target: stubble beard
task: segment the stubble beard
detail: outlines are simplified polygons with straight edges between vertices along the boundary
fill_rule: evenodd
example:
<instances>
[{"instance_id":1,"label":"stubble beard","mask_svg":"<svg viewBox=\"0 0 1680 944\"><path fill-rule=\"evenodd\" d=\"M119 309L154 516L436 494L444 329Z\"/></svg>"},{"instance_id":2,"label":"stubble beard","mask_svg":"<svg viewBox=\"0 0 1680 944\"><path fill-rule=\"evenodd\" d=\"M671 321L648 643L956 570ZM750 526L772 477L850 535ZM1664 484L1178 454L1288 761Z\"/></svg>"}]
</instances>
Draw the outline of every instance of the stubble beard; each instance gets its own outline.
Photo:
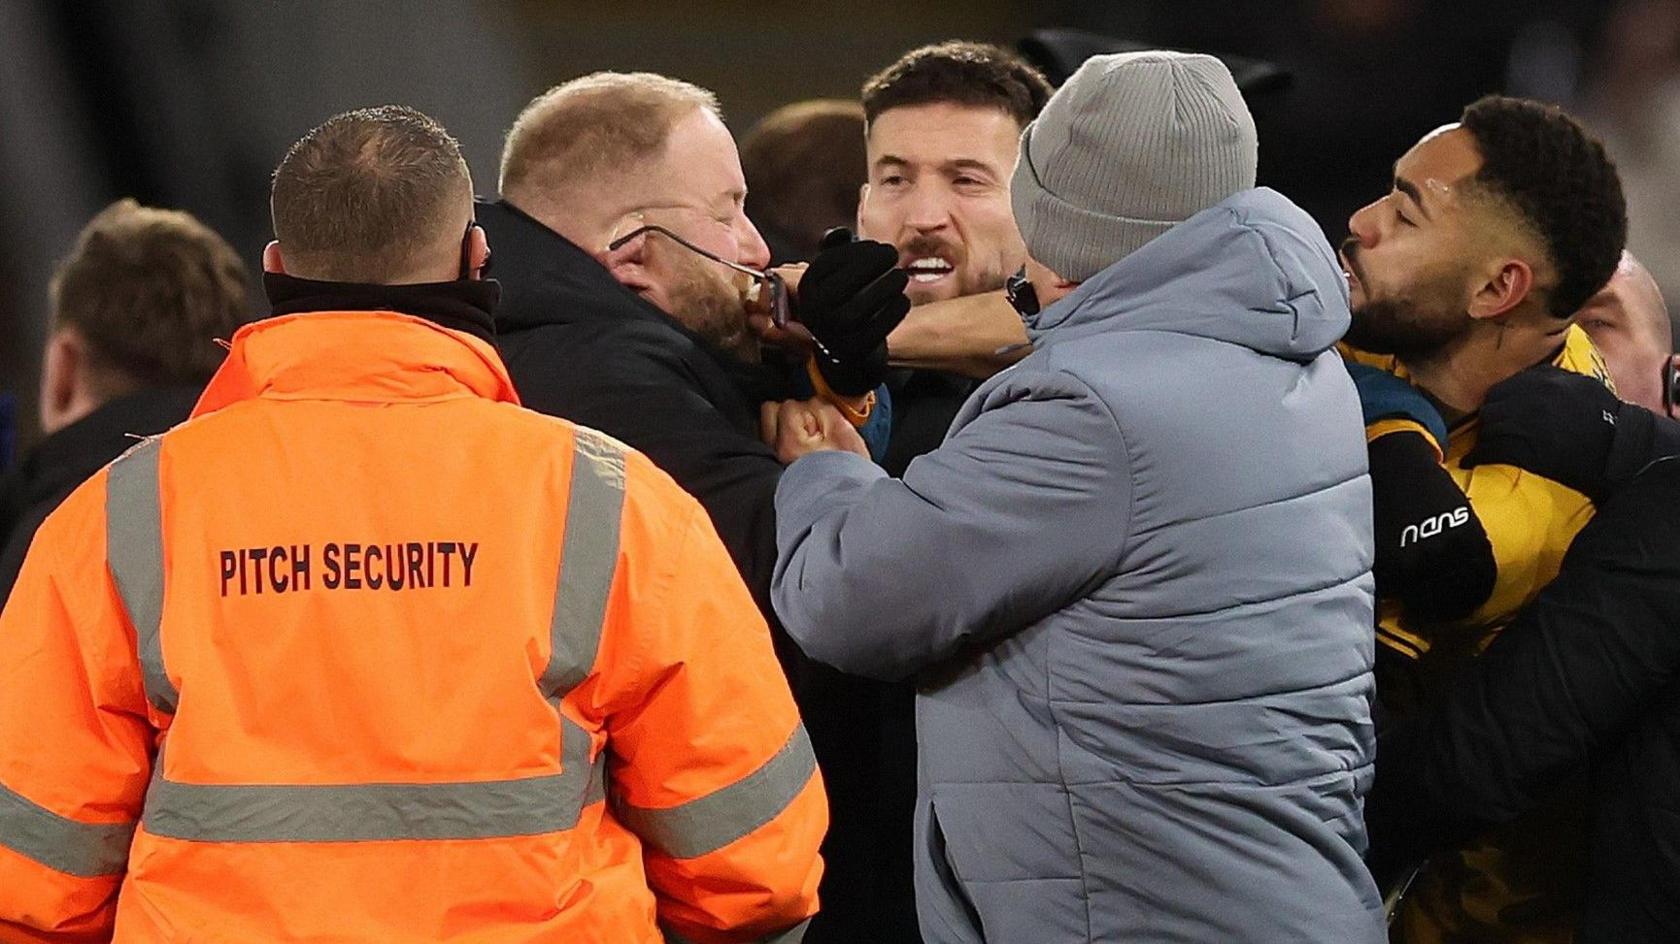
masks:
<instances>
[{"instance_id":1,"label":"stubble beard","mask_svg":"<svg viewBox=\"0 0 1680 944\"><path fill-rule=\"evenodd\" d=\"M1461 312L1455 313L1442 306L1431 306L1408 297L1366 300L1353 312L1349 328L1343 340L1351 346L1370 353L1396 356L1401 362L1414 365L1436 360L1471 328L1470 319Z\"/></svg>"},{"instance_id":2,"label":"stubble beard","mask_svg":"<svg viewBox=\"0 0 1680 944\"><path fill-rule=\"evenodd\" d=\"M746 363L757 363L760 359L759 343L749 326L745 301L738 287L727 278L702 266L716 266L707 260L696 259L681 261L677 280L670 292L673 318L712 346Z\"/></svg>"}]
</instances>

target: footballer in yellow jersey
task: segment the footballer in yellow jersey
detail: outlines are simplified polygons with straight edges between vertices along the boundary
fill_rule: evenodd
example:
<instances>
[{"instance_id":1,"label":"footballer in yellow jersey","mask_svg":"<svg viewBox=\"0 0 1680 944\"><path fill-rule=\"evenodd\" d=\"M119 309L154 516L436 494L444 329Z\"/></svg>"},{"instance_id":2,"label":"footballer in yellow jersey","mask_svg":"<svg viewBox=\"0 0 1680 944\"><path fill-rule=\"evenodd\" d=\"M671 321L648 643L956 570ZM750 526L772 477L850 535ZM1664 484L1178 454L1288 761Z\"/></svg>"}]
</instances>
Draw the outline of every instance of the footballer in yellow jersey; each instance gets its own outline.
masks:
<instances>
[{"instance_id":1,"label":"footballer in yellow jersey","mask_svg":"<svg viewBox=\"0 0 1680 944\"><path fill-rule=\"evenodd\" d=\"M1396 163L1391 191L1353 215L1341 252L1353 315L1344 350L1365 411L1375 518L1379 717L1389 721L1433 700L1450 669L1473 657L1555 576L1570 542L1595 511L1587 496L1558 482L1510 465L1476 465L1469 460L1478 438L1478 411L1492 388L1526 369L1547 363L1609 383L1604 361L1573 321L1576 311L1611 278L1626 241L1626 207L1617 173L1600 143L1560 109L1520 99L1489 97L1468 106L1459 121L1428 134ZM1396 912L1391 937L1402 944L1567 941L1572 935L1574 906L1582 880L1574 858L1586 826L1577 811L1531 813L1428 861Z\"/></svg>"}]
</instances>

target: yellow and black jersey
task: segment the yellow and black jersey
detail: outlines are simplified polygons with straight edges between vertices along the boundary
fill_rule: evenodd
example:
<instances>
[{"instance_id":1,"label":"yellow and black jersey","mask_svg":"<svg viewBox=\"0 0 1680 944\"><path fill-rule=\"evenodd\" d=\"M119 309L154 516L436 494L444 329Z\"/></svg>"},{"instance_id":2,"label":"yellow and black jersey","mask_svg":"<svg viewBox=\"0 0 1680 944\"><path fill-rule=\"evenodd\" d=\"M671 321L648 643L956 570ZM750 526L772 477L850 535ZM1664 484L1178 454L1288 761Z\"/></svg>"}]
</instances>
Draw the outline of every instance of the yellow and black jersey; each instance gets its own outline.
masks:
<instances>
[{"instance_id":1,"label":"yellow and black jersey","mask_svg":"<svg viewBox=\"0 0 1680 944\"><path fill-rule=\"evenodd\" d=\"M1478 652L1555 576L1568 545L1593 514L1593 505L1584 495L1549 479L1510 465L1462 466L1463 457L1474 447L1480 423L1473 413L1451 426L1443 461L1448 472L1467 497L1490 542L1498 571L1492 593L1470 616L1449 626L1426 626L1405 620L1396 603L1387 600L1379 606L1377 641L1407 659L1418 660L1446 635ZM1604 360L1583 330L1572 325L1553 364L1566 370L1591 376L1613 388ZM1407 370L1392 356L1371 354L1343 346L1344 356L1409 379ZM1419 424L1405 419L1382 419L1367 428L1367 441L1403 428L1425 431Z\"/></svg>"},{"instance_id":2,"label":"yellow and black jersey","mask_svg":"<svg viewBox=\"0 0 1680 944\"><path fill-rule=\"evenodd\" d=\"M1475 445L1480 425L1475 413L1451 425L1442 463L1485 531L1497 567L1492 593L1468 616L1447 624L1406 619L1397 600L1378 601L1378 697L1387 712L1403 714L1426 698L1462 659L1479 654L1558 572L1566 550L1596 510L1587 497L1552 480L1510 465L1463 466L1462 461ZM1390 929L1395 944L1438 944L1462 940L1562 944L1572 938L1573 902L1581 881L1580 850L1586 848L1575 793L1566 789L1556 802L1471 839L1452 853L1433 857L1418 874ZM1613 388L1604 361L1584 331L1571 325L1553 365L1592 377ZM1409 379L1407 371L1392 358L1344 348L1344 356ZM1426 430L1409 419L1382 419L1367 427L1367 441L1401 429Z\"/></svg>"}]
</instances>

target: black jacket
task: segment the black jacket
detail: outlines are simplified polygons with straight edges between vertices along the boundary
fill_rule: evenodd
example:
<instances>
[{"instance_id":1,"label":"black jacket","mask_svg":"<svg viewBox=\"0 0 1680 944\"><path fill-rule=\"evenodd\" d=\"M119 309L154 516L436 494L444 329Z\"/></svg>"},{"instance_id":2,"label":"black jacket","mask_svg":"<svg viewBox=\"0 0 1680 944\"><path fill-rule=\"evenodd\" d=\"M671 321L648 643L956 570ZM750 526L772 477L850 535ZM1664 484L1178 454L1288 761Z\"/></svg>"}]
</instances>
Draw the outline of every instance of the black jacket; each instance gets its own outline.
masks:
<instances>
[{"instance_id":1,"label":"black jacket","mask_svg":"<svg viewBox=\"0 0 1680 944\"><path fill-rule=\"evenodd\" d=\"M790 396L777 372L741 363L716 350L618 282L589 254L503 201L478 204L477 221L485 230L494 255L492 274L503 286L496 318L499 348L525 406L606 432L647 455L703 504L762 610L769 615L768 588L776 555L772 498L783 466L758 437L758 407L762 401Z\"/></svg>"},{"instance_id":2,"label":"black jacket","mask_svg":"<svg viewBox=\"0 0 1680 944\"><path fill-rule=\"evenodd\" d=\"M888 378L888 386L892 396L892 427L886 453L881 464L890 476L901 477L912 460L937 448L942 444L958 412L979 384L975 380L951 373L928 370L900 370Z\"/></svg>"},{"instance_id":3,"label":"black jacket","mask_svg":"<svg viewBox=\"0 0 1680 944\"><path fill-rule=\"evenodd\" d=\"M164 388L141 391L115 399L39 442L0 483L0 605L9 595L36 529L78 485L135 444L137 436L158 434L186 419L198 397L198 389Z\"/></svg>"},{"instance_id":4,"label":"black jacket","mask_svg":"<svg viewBox=\"0 0 1680 944\"><path fill-rule=\"evenodd\" d=\"M712 348L621 284L583 250L503 201L478 205L477 222L485 228L502 294L497 314L498 345L524 406L606 432L646 454L704 506L769 623L777 626L768 593L776 557L774 495L783 467L758 436L759 404L800 395L791 370L742 363ZM828 787L832 827L824 846L823 908L806 941L867 941L916 941L910 865L910 838L914 798L913 700L910 688L852 677L803 658L778 629L774 634Z\"/></svg>"},{"instance_id":5,"label":"black jacket","mask_svg":"<svg viewBox=\"0 0 1680 944\"><path fill-rule=\"evenodd\" d=\"M1446 691L1444 702L1413 722L1385 733L1379 742L1375 787L1368 801L1373 872L1389 873L1489 823L1503 822L1554 799L1560 785L1587 778L1589 843L1577 942L1680 942L1680 458L1654 463L1605 503L1572 543L1558 577Z\"/></svg>"}]
</instances>

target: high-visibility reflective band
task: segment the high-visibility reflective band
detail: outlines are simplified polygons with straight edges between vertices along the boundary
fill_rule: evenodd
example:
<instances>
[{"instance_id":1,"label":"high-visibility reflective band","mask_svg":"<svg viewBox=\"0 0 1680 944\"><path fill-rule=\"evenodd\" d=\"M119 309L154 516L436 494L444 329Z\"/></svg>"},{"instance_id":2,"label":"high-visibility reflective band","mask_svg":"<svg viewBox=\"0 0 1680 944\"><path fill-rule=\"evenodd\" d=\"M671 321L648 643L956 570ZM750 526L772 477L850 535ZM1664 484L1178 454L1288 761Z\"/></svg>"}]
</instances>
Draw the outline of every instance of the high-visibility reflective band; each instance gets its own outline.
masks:
<instances>
[{"instance_id":1,"label":"high-visibility reflective band","mask_svg":"<svg viewBox=\"0 0 1680 944\"><path fill-rule=\"evenodd\" d=\"M143 684L148 701L161 712L173 714L179 698L165 671L160 638L164 580L161 507L159 489L159 450L162 439L155 437L141 442L115 461L108 471L106 508L107 530L107 560L120 596L135 630Z\"/></svg>"},{"instance_id":2,"label":"high-visibility reflective band","mask_svg":"<svg viewBox=\"0 0 1680 944\"><path fill-rule=\"evenodd\" d=\"M588 757L589 736L580 728L565 720L573 747L561 774L513 780L415 784L291 785L215 785L174 783L162 777L165 750L157 754L142 821L148 833L174 839L215 842L313 842L496 838L564 831L576 827L582 808L604 799L605 753L591 763Z\"/></svg>"},{"instance_id":3,"label":"high-visibility reflective band","mask_svg":"<svg viewBox=\"0 0 1680 944\"><path fill-rule=\"evenodd\" d=\"M800 944L813 919L809 918L786 930L755 939L751 944ZM693 944L689 939L667 928L662 926L661 931L666 944Z\"/></svg>"},{"instance_id":4,"label":"high-visibility reflective band","mask_svg":"<svg viewBox=\"0 0 1680 944\"><path fill-rule=\"evenodd\" d=\"M800 724L780 750L761 767L731 785L675 807L656 809L621 805L614 811L621 823L645 840L677 859L687 859L706 855L742 838L774 819L796 798L813 776L817 766L807 732Z\"/></svg>"},{"instance_id":5,"label":"high-visibility reflective band","mask_svg":"<svg viewBox=\"0 0 1680 944\"><path fill-rule=\"evenodd\" d=\"M513 780L415 784L306 785L195 785L155 778L147 796L143 823L148 834L175 839L211 842L328 842L473 839L534 835L569 830L576 826L590 770L586 767L570 775L552 775Z\"/></svg>"},{"instance_id":6,"label":"high-visibility reflective band","mask_svg":"<svg viewBox=\"0 0 1680 944\"><path fill-rule=\"evenodd\" d=\"M35 803L0 784L0 845L58 872L84 878L122 874L126 868L129 850L135 828L134 823L86 823L61 816Z\"/></svg>"},{"instance_id":7,"label":"high-visibility reflective band","mask_svg":"<svg viewBox=\"0 0 1680 944\"><path fill-rule=\"evenodd\" d=\"M595 662L619 550L621 518L625 486L625 456L623 447L604 435L580 426L575 434L575 448L561 560L551 621L551 656L540 682L542 692L558 701L585 679Z\"/></svg>"},{"instance_id":8,"label":"high-visibility reflective band","mask_svg":"<svg viewBox=\"0 0 1680 944\"><path fill-rule=\"evenodd\" d=\"M587 731L562 714L562 743L561 748L562 776L567 782L568 796L576 796L580 808L605 799L605 752L591 761L589 754L591 740ZM578 777L581 772L587 778L579 784Z\"/></svg>"}]
</instances>

